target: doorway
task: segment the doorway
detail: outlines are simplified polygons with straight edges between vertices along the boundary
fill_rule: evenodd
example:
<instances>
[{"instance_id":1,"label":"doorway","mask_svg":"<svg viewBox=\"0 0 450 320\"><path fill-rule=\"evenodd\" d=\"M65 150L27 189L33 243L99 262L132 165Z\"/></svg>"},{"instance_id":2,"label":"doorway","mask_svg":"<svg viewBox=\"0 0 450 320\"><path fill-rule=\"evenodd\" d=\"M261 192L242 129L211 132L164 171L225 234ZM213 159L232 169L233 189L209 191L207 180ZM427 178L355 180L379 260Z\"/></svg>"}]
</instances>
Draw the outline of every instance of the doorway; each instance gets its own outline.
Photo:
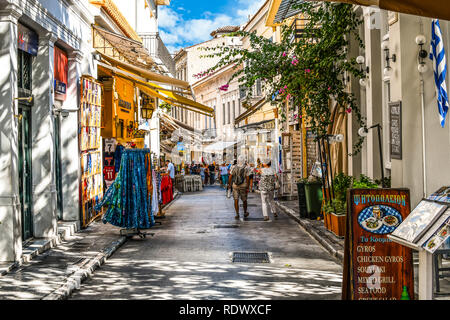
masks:
<instances>
[{"instance_id":1,"label":"doorway","mask_svg":"<svg viewBox=\"0 0 450 320\"><path fill-rule=\"evenodd\" d=\"M56 114L54 120L54 146L55 154L54 158L55 172L55 180L57 200L57 214L58 220L63 220L63 200L62 179L62 175L61 152L61 129L60 131L61 118L60 114Z\"/></svg>"},{"instance_id":2,"label":"doorway","mask_svg":"<svg viewBox=\"0 0 450 320\"><path fill-rule=\"evenodd\" d=\"M32 197L32 155L31 132L31 108L23 105L19 105L18 145L18 158L19 180L19 194L21 205L22 231L22 240L25 241L33 237Z\"/></svg>"}]
</instances>

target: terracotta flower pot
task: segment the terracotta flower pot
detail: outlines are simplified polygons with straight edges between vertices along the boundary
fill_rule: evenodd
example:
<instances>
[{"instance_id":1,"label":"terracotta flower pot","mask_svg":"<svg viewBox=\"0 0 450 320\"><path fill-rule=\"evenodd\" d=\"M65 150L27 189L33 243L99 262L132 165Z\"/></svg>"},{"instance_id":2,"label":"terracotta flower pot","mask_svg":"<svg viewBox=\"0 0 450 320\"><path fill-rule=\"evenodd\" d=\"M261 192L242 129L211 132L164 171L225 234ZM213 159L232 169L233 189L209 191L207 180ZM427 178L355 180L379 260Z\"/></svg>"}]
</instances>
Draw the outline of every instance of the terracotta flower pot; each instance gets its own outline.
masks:
<instances>
[{"instance_id":1,"label":"terracotta flower pot","mask_svg":"<svg viewBox=\"0 0 450 320\"><path fill-rule=\"evenodd\" d=\"M329 214L330 218L331 230L336 236L340 237L344 237L345 235L345 229L346 215L336 215L335 213L331 213Z\"/></svg>"}]
</instances>

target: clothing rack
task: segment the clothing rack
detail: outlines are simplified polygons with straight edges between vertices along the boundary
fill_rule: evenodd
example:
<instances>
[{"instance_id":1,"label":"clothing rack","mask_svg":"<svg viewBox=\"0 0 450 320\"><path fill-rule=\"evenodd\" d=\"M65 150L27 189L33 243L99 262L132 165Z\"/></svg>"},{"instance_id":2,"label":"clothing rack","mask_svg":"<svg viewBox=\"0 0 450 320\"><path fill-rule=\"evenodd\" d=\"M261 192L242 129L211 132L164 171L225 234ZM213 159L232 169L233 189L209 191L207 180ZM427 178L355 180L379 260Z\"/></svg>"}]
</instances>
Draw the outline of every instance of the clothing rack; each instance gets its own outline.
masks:
<instances>
[{"instance_id":1,"label":"clothing rack","mask_svg":"<svg viewBox=\"0 0 450 320\"><path fill-rule=\"evenodd\" d=\"M148 235L153 235L153 234L142 232L141 229L149 229L156 224L154 220L151 203L151 192L153 187L151 184L153 180L152 173L152 166L149 149L126 149L123 153L121 160L120 170L115 181L107 191L103 200L96 208L98 212L103 206L107 206L108 208L102 219L104 223L109 223L117 227L121 227L120 234L124 236L131 237L137 235L143 239Z\"/></svg>"}]
</instances>

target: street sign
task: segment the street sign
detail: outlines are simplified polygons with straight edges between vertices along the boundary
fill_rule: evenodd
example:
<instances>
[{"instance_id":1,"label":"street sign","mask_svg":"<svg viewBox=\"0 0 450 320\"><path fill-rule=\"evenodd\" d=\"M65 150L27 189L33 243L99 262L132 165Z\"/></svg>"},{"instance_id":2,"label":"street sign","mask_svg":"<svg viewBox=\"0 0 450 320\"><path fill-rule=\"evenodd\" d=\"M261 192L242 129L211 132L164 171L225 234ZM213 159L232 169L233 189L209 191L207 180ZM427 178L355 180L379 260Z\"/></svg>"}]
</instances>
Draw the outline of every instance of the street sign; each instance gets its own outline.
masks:
<instances>
[{"instance_id":1,"label":"street sign","mask_svg":"<svg viewBox=\"0 0 450 320\"><path fill-rule=\"evenodd\" d=\"M347 198L347 229L345 241L343 292L342 296L343 300L399 300L406 289L410 298L414 299L414 286L412 250L394 242L387 237L406 219L410 212L410 194L408 189L353 189L348 191Z\"/></svg>"}]
</instances>

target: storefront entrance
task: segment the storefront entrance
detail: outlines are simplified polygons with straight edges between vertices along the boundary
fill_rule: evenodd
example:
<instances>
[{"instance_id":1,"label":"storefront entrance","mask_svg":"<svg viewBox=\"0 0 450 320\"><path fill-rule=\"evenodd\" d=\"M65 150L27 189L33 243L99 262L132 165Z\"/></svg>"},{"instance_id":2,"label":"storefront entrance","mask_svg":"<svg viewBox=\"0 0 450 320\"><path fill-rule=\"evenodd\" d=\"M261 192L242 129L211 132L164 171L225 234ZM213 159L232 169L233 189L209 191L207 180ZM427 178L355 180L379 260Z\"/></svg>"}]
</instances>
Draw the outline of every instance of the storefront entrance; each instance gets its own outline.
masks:
<instances>
[{"instance_id":1,"label":"storefront entrance","mask_svg":"<svg viewBox=\"0 0 450 320\"><path fill-rule=\"evenodd\" d=\"M31 108L23 105L19 105L19 115L18 138L18 155L19 185L19 193L21 205L22 231L22 239L25 241L33 236L32 200L32 156L31 133Z\"/></svg>"},{"instance_id":2,"label":"storefront entrance","mask_svg":"<svg viewBox=\"0 0 450 320\"><path fill-rule=\"evenodd\" d=\"M59 114L54 117L54 142L55 158L54 156L55 164L55 179L56 183L57 203L57 215L59 220L63 220L63 216L62 183L62 177L61 154L61 147L60 120L61 116Z\"/></svg>"}]
</instances>

